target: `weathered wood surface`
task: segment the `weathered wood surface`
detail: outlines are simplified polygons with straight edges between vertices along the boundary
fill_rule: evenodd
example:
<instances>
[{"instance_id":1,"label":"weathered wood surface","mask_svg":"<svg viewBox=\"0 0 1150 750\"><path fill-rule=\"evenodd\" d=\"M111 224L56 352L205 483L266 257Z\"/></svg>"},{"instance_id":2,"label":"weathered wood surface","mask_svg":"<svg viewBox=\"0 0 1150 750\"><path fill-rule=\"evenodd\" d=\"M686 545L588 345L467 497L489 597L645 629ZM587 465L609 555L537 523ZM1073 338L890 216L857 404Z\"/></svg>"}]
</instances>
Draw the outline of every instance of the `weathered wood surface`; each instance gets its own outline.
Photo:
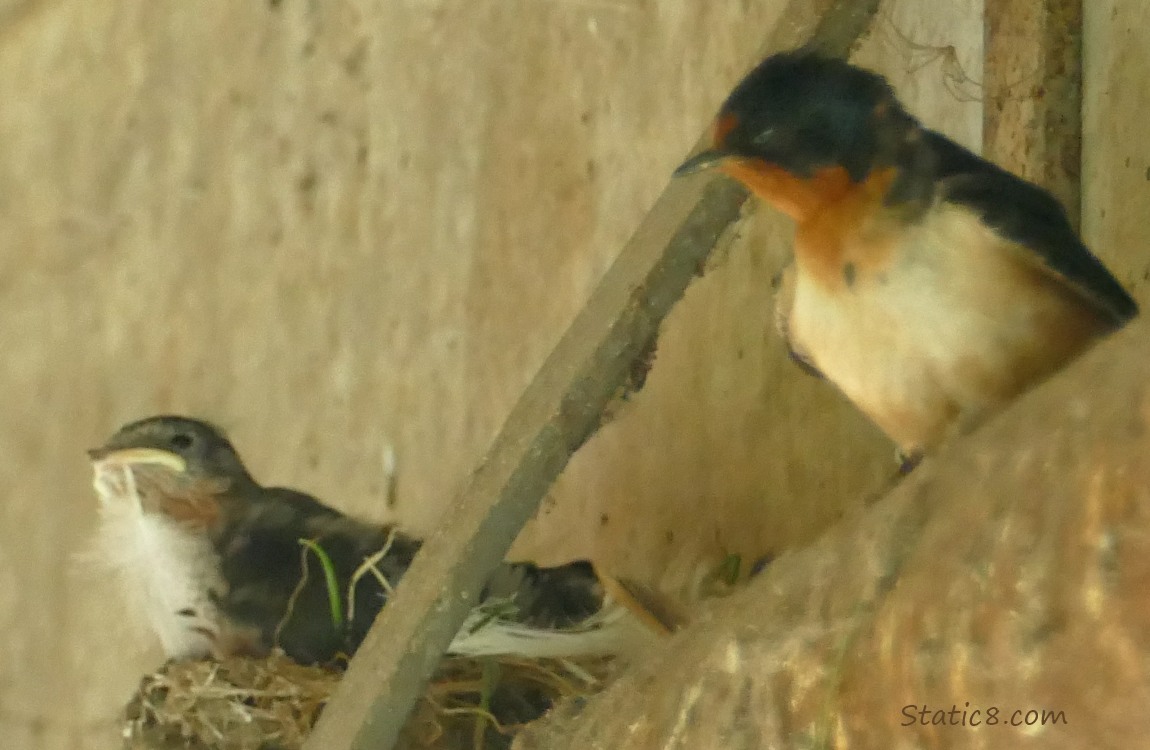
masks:
<instances>
[{"instance_id":1,"label":"weathered wood surface","mask_svg":"<svg viewBox=\"0 0 1150 750\"><path fill-rule=\"evenodd\" d=\"M518 402L482 464L451 510L443 527L428 540L390 602L371 629L306 745L317 750L391 748L434 668L476 601L489 573L500 562L574 452L609 418L609 409L641 387L653 362L660 325L693 278L704 270L711 251L739 216L747 192L727 179L675 181L669 185ZM867 28L878 6L869 0L838 0L813 6L804 0L789 7L767 45L768 51L786 49L808 39L829 54L845 56Z\"/></svg>"},{"instance_id":2,"label":"weathered wood surface","mask_svg":"<svg viewBox=\"0 0 1150 750\"><path fill-rule=\"evenodd\" d=\"M1150 27L1150 4L1144 0L1104 0L1085 4L1083 51L1083 133L1082 226L1084 238L1094 251L1106 259L1145 306L1150 275L1150 223L1146 219L1150 201L1150 139L1144 138L1145 123L1150 120L1150 89L1144 83L1150 72L1150 44L1146 43Z\"/></svg>"},{"instance_id":3,"label":"weathered wood surface","mask_svg":"<svg viewBox=\"0 0 1150 750\"><path fill-rule=\"evenodd\" d=\"M1150 735L1150 675L1145 667L1150 651L1150 424L1150 321L1140 319L1022 398L981 430L950 445L859 518L847 519L812 547L786 554L741 593L712 606L700 623L672 639L665 651L587 703L535 724L515 742L518 750L731 750L790 747L911 748L1120 748L1138 746Z\"/></svg>"},{"instance_id":4,"label":"weathered wood surface","mask_svg":"<svg viewBox=\"0 0 1150 750\"><path fill-rule=\"evenodd\" d=\"M518 739L519 750L539 748L624 749L811 747L899 748L1125 747L1150 732L1147 715L1138 708L1150 694L1150 677L1138 666L1150 650L1150 609L1141 602L1150 574L1150 482L1144 460L1150 416L1150 361L1144 346L1150 323L1138 322L977 433L953 445L864 515L846 521L812 548L784 558L749 590L709 611L705 620L669 644L664 654L581 711L557 715ZM1077 214L1080 30L1072 3L1025 4L987 4L985 150L990 157L1054 190ZM1018 86L1019 60L1028 61L1026 85Z\"/></svg>"},{"instance_id":5,"label":"weathered wood surface","mask_svg":"<svg viewBox=\"0 0 1150 750\"><path fill-rule=\"evenodd\" d=\"M0 737L11 750L104 750L116 741L111 721L158 653L121 628L112 592L73 572L72 554L93 526L94 508L83 451L125 420L158 411L187 411L216 420L230 430L259 479L309 489L349 512L399 518L423 534L434 530L526 385L667 182L667 176L750 61L784 3L521 0L358 0L193 4L177 0L6 0L0 12L0 333L5 365L0 370L0 518ZM890 472L890 445L829 387L795 372L772 333L770 280L789 252L790 226L769 211L757 210L740 225L725 261L695 282L665 323L645 389L576 455L512 554L551 562L592 555L615 572L674 585L733 551L747 558L812 540ZM1143 195L1146 187L1150 7L1142 0L1105 0L1085 5L1084 229L1088 240L1144 302L1150 232ZM887 74L916 115L972 147L980 143L982 0L887 2L855 58ZM384 450L398 452L398 503L385 508Z\"/></svg>"},{"instance_id":6,"label":"weathered wood surface","mask_svg":"<svg viewBox=\"0 0 1150 750\"><path fill-rule=\"evenodd\" d=\"M1082 42L1083 0L985 0L984 125L984 155L1012 171L1047 187L1064 205L1076 227L1080 217L1082 149Z\"/></svg>"},{"instance_id":7,"label":"weathered wood surface","mask_svg":"<svg viewBox=\"0 0 1150 750\"><path fill-rule=\"evenodd\" d=\"M599 426L609 405L640 386L648 369L661 320L705 262L709 250L738 215L746 192L731 183L718 181L707 185L683 183L668 191L653 210L654 221L646 221L516 405L492 447L438 531L429 538L356 655L308 743L308 748L390 748L432 671L478 599L482 587L571 456Z\"/></svg>"}]
</instances>

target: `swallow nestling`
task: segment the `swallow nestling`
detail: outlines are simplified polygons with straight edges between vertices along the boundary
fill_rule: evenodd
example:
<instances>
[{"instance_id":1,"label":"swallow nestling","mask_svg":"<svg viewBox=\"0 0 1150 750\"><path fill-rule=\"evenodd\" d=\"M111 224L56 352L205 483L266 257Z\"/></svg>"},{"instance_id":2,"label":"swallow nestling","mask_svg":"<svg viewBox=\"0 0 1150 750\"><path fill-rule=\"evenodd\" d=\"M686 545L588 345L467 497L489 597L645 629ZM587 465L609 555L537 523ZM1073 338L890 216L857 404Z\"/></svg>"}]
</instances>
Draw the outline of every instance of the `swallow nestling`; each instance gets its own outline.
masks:
<instances>
[{"instance_id":1,"label":"swallow nestling","mask_svg":"<svg viewBox=\"0 0 1150 750\"><path fill-rule=\"evenodd\" d=\"M263 656L277 645L299 663L331 663L354 652L422 544L394 527L358 521L297 490L261 486L250 474L223 432L203 421L176 416L157 416L130 423L116 432L104 446L90 451L101 508L96 550L102 563L116 574L128 598L128 617L142 618L159 639L168 658ZM624 610L606 606L602 586L589 563L579 562L545 569L527 563L503 564L491 577L476 608L452 644L450 652L462 655L507 654L540 657L613 652L636 634Z\"/></svg>"},{"instance_id":2,"label":"swallow nestling","mask_svg":"<svg viewBox=\"0 0 1150 750\"><path fill-rule=\"evenodd\" d=\"M1138 312L1135 302L1077 236L1060 204L1048 192L1005 171L923 125L901 106L887 82L878 74L804 50L774 55L757 66L730 94L713 124L713 145L678 167L677 176L714 166L795 221L794 260L782 273L776 320L793 357L833 383L897 443L904 456L917 458L955 432L964 432L1031 385L1059 369L1098 338L1121 327Z\"/></svg>"}]
</instances>

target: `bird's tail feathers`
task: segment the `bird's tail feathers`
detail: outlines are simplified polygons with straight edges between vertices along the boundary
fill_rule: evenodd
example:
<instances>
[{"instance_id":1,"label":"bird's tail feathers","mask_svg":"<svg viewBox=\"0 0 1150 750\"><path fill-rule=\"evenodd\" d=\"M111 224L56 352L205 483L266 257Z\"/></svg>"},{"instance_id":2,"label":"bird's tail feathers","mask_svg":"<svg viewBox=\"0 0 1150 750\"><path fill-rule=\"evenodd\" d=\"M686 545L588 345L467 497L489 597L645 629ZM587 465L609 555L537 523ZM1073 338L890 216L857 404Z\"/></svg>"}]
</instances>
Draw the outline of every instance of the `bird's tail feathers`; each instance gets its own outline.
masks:
<instances>
[{"instance_id":1,"label":"bird's tail feathers","mask_svg":"<svg viewBox=\"0 0 1150 750\"><path fill-rule=\"evenodd\" d=\"M514 604L509 598L486 603L473 610L449 647L449 653L461 656L513 655L528 658L558 658L625 654L654 637L653 632L626 608L611 602L578 624L562 628L547 628L525 624L514 619Z\"/></svg>"}]
</instances>

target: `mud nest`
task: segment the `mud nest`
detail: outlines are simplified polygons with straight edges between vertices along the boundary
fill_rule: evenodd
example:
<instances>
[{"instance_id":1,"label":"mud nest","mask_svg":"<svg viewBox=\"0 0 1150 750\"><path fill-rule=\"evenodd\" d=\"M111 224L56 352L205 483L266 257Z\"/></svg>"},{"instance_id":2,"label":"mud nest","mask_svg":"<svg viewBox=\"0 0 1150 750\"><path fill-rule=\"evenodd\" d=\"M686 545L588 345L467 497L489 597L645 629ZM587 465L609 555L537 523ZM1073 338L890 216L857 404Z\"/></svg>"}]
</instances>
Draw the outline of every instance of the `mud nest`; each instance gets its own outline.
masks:
<instances>
[{"instance_id":1,"label":"mud nest","mask_svg":"<svg viewBox=\"0 0 1150 750\"><path fill-rule=\"evenodd\" d=\"M300 666L281 654L262 659L232 658L222 661L175 661L145 677L121 718L125 750L298 750L302 745L343 673L334 669ZM601 690L613 672L610 658L525 660L511 657L446 658L417 705L396 747L406 750L494 750L508 747L520 727L539 717L561 700L583 698Z\"/></svg>"}]
</instances>

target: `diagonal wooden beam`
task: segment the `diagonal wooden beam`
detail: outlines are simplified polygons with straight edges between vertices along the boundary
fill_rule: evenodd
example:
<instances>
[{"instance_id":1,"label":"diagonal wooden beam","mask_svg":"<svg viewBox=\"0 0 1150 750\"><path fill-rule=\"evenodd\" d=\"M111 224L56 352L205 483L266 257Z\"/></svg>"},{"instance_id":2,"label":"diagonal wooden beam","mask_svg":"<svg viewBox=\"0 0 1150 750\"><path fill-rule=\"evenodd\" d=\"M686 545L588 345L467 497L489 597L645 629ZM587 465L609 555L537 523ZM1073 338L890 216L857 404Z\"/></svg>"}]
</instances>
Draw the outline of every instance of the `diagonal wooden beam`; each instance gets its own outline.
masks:
<instances>
[{"instance_id":1,"label":"diagonal wooden beam","mask_svg":"<svg viewBox=\"0 0 1150 750\"><path fill-rule=\"evenodd\" d=\"M613 402L642 385L661 322L705 263L727 228L737 220L748 193L731 181L698 179L674 181L667 187L513 409L487 455L447 516L448 522L429 539L372 628L307 743L306 750L386 750L392 747L411 709L482 588L573 453L597 430ZM809 43L832 55L845 56L873 19L879 0L791 0L766 44L765 53Z\"/></svg>"}]
</instances>

